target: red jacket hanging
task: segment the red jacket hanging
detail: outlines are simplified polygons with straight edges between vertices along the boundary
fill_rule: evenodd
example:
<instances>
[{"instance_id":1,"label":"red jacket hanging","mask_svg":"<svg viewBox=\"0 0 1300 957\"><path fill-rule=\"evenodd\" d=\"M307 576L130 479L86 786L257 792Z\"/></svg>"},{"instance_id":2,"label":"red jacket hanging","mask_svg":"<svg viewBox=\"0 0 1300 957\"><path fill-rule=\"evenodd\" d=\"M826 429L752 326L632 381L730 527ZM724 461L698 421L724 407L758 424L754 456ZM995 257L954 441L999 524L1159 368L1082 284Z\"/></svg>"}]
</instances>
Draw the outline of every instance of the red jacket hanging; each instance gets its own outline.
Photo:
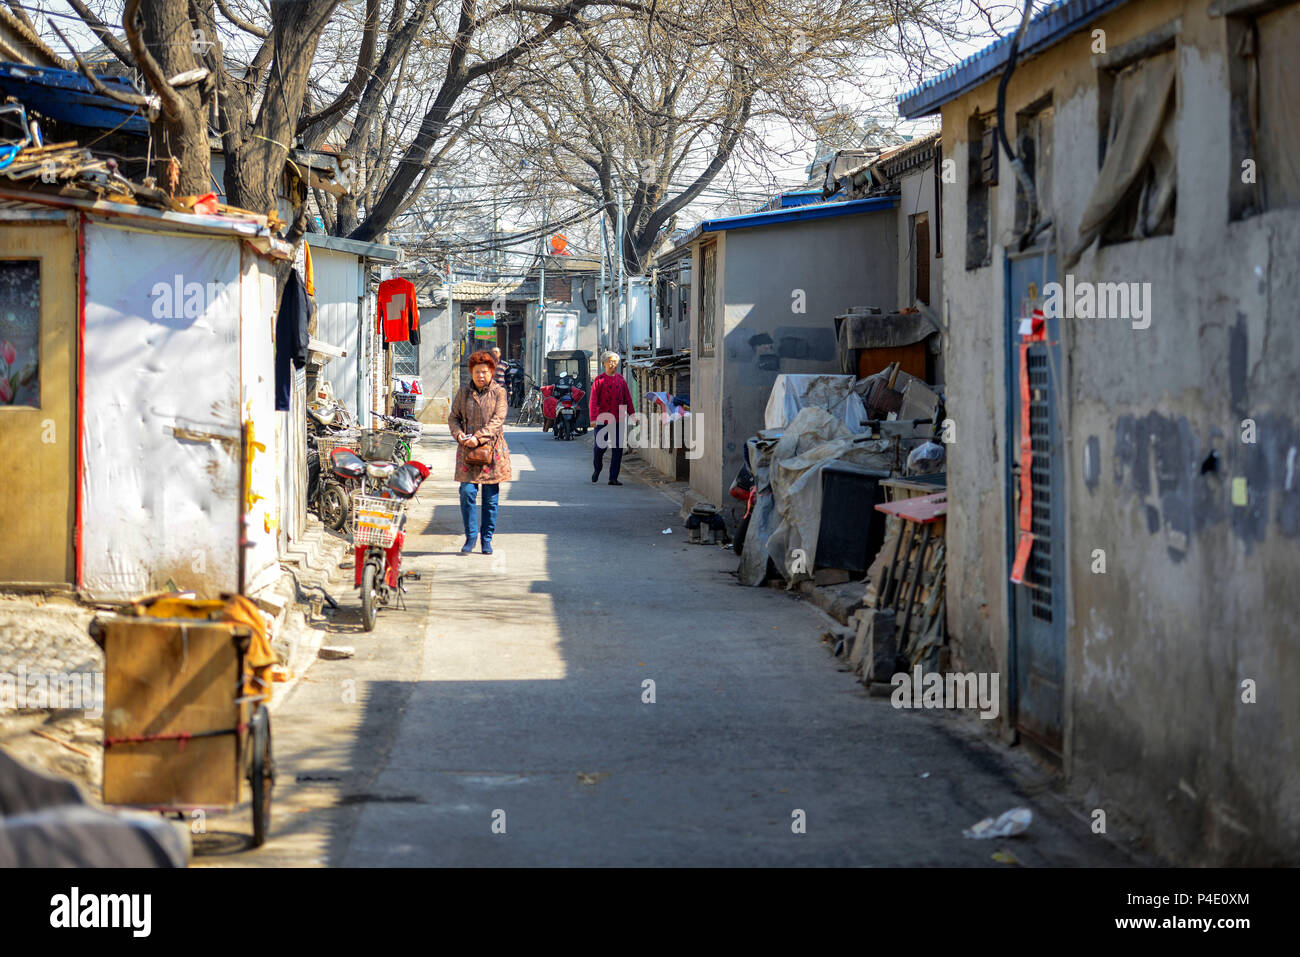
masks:
<instances>
[{"instance_id":1,"label":"red jacket hanging","mask_svg":"<svg viewBox=\"0 0 1300 957\"><path fill-rule=\"evenodd\" d=\"M418 326L419 318L415 287L410 280L398 277L382 281L378 288L378 319L379 331L384 342L409 341L418 345L420 341ZM404 302L394 303L393 299L404 296Z\"/></svg>"}]
</instances>

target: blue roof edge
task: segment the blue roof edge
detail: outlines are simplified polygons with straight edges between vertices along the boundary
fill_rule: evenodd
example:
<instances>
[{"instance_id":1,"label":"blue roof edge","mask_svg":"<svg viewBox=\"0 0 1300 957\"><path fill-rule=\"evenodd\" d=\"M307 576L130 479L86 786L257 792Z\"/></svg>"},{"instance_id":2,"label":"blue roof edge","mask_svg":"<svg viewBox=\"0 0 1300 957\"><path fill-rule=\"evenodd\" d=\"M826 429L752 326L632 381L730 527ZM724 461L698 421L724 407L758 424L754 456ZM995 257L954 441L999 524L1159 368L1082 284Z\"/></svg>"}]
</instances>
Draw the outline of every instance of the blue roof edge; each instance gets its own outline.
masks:
<instances>
[{"instance_id":1,"label":"blue roof edge","mask_svg":"<svg viewBox=\"0 0 1300 957\"><path fill-rule=\"evenodd\" d=\"M899 202L896 195L850 201L830 202L811 205L806 205L708 220L699 223L677 243L676 248L686 244L706 232L714 232L792 222L859 214L895 208Z\"/></svg>"},{"instance_id":2,"label":"blue roof edge","mask_svg":"<svg viewBox=\"0 0 1300 957\"><path fill-rule=\"evenodd\" d=\"M944 104L970 91L1007 64L1012 34L1008 34L981 50L896 98L900 117L912 119L934 114ZM1028 27L1019 52L1020 58L1034 55L1056 44L1100 16L1124 4L1130 0L1060 0L1036 15Z\"/></svg>"}]
</instances>

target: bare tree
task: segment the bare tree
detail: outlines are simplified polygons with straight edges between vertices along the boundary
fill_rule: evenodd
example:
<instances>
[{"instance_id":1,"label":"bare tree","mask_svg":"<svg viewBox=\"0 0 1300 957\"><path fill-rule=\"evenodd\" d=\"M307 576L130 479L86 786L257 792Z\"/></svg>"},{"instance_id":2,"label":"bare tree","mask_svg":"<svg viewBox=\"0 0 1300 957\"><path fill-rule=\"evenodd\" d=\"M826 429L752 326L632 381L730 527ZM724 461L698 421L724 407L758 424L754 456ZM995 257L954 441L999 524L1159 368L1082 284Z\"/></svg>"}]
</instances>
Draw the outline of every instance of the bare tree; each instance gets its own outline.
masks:
<instances>
[{"instance_id":1,"label":"bare tree","mask_svg":"<svg viewBox=\"0 0 1300 957\"><path fill-rule=\"evenodd\" d=\"M736 156L743 153L751 166L775 158L767 142L772 121L815 127L817 116L841 103L847 91L863 89L874 76L866 67L873 57L923 58L929 55L918 43L963 35L959 4L949 0L890 0L886 2L845 2L841 0L663 0L651 21L615 12L599 20L579 18L574 27L527 68L503 79L512 86L500 99L510 116L510 136L496 145L497 157L508 166L529 163L562 181L614 218L622 208L626 224L621 254L627 271L638 275L647 268L656 245L670 233L679 213L700 198Z\"/></svg>"}]
</instances>

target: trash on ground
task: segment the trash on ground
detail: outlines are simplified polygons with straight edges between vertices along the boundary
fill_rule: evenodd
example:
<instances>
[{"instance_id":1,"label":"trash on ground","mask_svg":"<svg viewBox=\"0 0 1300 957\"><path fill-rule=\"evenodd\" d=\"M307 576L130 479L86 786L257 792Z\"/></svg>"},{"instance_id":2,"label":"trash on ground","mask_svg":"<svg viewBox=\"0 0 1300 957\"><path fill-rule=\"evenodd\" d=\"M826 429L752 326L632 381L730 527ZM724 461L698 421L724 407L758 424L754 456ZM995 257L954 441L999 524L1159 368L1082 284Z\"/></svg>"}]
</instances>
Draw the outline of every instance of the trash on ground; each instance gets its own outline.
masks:
<instances>
[{"instance_id":1,"label":"trash on ground","mask_svg":"<svg viewBox=\"0 0 1300 957\"><path fill-rule=\"evenodd\" d=\"M996 818L985 818L970 828L963 830L963 837L975 839L987 839L1017 835L1026 831L1033 819L1032 811L1024 806L1008 810Z\"/></svg>"},{"instance_id":2,"label":"trash on ground","mask_svg":"<svg viewBox=\"0 0 1300 957\"><path fill-rule=\"evenodd\" d=\"M355 647L343 645L338 646L324 645L319 650L318 655L321 659L332 660L351 658L355 655Z\"/></svg>"}]
</instances>

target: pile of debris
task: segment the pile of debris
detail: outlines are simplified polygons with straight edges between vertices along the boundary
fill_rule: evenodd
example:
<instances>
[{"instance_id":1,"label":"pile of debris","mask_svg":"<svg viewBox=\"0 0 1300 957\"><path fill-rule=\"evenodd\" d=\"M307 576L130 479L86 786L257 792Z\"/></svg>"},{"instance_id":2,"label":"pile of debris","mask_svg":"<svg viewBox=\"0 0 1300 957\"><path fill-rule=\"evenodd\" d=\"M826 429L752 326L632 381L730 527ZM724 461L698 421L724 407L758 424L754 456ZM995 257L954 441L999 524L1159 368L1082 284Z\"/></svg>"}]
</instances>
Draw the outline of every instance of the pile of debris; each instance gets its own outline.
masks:
<instances>
[{"instance_id":1,"label":"pile of debris","mask_svg":"<svg viewBox=\"0 0 1300 957\"><path fill-rule=\"evenodd\" d=\"M944 401L940 390L904 371L897 361L868 377L823 375L779 376L767 404L766 428L748 441L746 457L756 488L748 525L744 527L739 578L746 585L779 584L802 591L844 625L830 634L835 650L873 691L889 688L892 675L919 665L929 672L945 667L946 476L944 446L936 440L942 430Z\"/></svg>"},{"instance_id":2,"label":"pile of debris","mask_svg":"<svg viewBox=\"0 0 1300 957\"><path fill-rule=\"evenodd\" d=\"M53 191L111 201L142 204L168 209L174 208L171 200L162 190L134 183L118 173L117 162L111 158L96 158L89 150L72 141L40 146L24 146L12 155L11 161L0 167L0 176L25 188L48 188Z\"/></svg>"}]
</instances>

